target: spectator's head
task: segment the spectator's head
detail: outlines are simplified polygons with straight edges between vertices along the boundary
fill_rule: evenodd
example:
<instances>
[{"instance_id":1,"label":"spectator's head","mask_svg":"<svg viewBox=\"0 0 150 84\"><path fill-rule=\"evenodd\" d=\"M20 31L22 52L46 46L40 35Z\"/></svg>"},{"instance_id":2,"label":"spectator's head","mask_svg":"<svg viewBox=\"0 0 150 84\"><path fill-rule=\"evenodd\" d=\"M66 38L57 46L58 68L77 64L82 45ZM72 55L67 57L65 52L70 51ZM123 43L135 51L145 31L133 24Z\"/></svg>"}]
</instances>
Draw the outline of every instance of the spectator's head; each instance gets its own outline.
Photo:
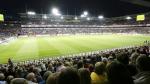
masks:
<instances>
[{"instance_id":1,"label":"spectator's head","mask_svg":"<svg viewBox=\"0 0 150 84\"><path fill-rule=\"evenodd\" d=\"M34 81L35 77L35 74L33 73L29 73L26 77L27 80L30 81Z\"/></svg>"},{"instance_id":2,"label":"spectator's head","mask_svg":"<svg viewBox=\"0 0 150 84\"><path fill-rule=\"evenodd\" d=\"M92 72L94 71L94 65L93 64L89 64L89 71Z\"/></svg>"},{"instance_id":3,"label":"spectator's head","mask_svg":"<svg viewBox=\"0 0 150 84\"><path fill-rule=\"evenodd\" d=\"M130 78L130 74L126 67L121 63L117 62L113 62L107 66L107 72L108 80L109 84L133 84L133 81L131 77Z\"/></svg>"},{"instance_id":4,"label":"spectator's head","mask_svg":"<svg viewBox=\"0 0 150 84\"><path fill-rule=\"evenodd\" d=\"M84 68L80 68L79 71L79 73L81 84L91 84L91 79L89 70L88 70Z\"/></svg>"},{"instance_id":5,"label":"spectator's head","mask_svg":"<svg viewBox=\"0 0 150 84\"><path fill-rule=\"evenodd\" d=\"M52 64L48 64L48 70L51 70L52 72Z\"/></svg>"},{"instance_id":6,"label":"spectator's head","mask_svg":"<svg viewBox=\"0 0 150 84\"><path fill-rule=\"evenodd\" d=\"M107 65L108 61L108 59L106 58L101 60L103 61L102 62L106 65Z\"/></svg>"},{"instance_id":7,"label":"spectator's head","mask_svg":"<svg viewBox=\"0 0 150 84\"><path fill-rule=\"evenodd\" d=\"M43 78L45 80L47 80L48 76L53 73L50 71L48 71L44 73Z\"/></svg>"},{"instance_id":8,"label":"spectator's head","mask_svg":"<svg viewBox=\"0 0 150 84\"><path fill-rule=\"evenodd\" d=\"M14 78L16 79L12 79L10 84L28 84L27 80L26 80L23 78Z\"/></svg>"},{"instance_id":9,"label":"spectator's head","mask_svg":"<svg viewBox=\"0 0 150 84\"><path fill-rule=\"evenodd\" d=\"M78 69L83 68L83 63L84 62L80 61L77 63L77 67Z\"/></svg>"},{"instance_id":10,"label":"spectator's head","mask_svg":"<svg viewBox=\"0 0 150 84\"><path fill-rule=\"evenodd\" d=\"M131 56L131 62L132 64L136 64L136 59L138 58L139 54L137 53L133 53Z\"/></svg>"},{"instance_id":11,"label":"spectator's head","mask_svg":"<svg viewBox=\"0 0 150 84\"><path fill-rule=\"evenodd\" d=\"M136 64L139 71L150 71L150 57L144 56L139 56L136 61Z\"/></svg>"},{"instance_id":12,"label":"spectator's head","mask_svg":"<svg viewBox=\"0 0 150 84\"><path fill-rule=\"evenodd\" d=\"M102 62L97 62L95 65L95 73L97 73L99 75L103 75L105 72L105 64Z\"/></svg>"},{"instance_id":13,"label":"spectator's head","mask_svg":"<svg viewBox=\"0 0 150 84\"><path fill-rule=\"evenodd\" d=\"M135 76L138 72L135 65L131 64L127 66L126 66L130 73L130 76Z\"/></svg>"},{"instance_id":14,"label":"spectator's head","mask_svg":"<svg viewBox=\"0 0 150 84\"><path fill-rule=\"evenodd\" d=\"M34 66L29 66L29 70L27 71L31 72L34 72Z\"/></svg>"},{"instance_id":15,"label":"spectator's head","mask_svg":"<svg viewBox=\"0 0 150 84\"><path fill-rule=\"evenodd\" d=\"M78 71L72 68L67 68L63 70L62 70L58 78L58 84L80 84L80 78L77 72Z\"/></svg>"},{"instance_id":16,"label":"spectator's head","mask_svg":"<svg viewBox=\"0 0 150 84\"><path fill-rule=\"evenodd\" d=\"M46 84L57 84L57 79L59 75L59 73L54 73L50 74L46 81Z\"/></svg>"},{"instance_id":17,"label":"spectator's head","mask_svg":"<svg viewBox=\"0 0 150 84\"><path fill-rule=\"evenodd\" d=\"M140 48L136 48L136 49L132 51L138 53L140 52Z\"/></svg>"},{"instance_id":18,"label":"spectator's head","mask_svg":"<svg viewBox=\"0 0 150 84\"><path fill-rule=\"evenodd\" d=\"M5 77L3 73L0 73L0 81L2 81L6 78Z\"/></svg>"},{"instance_id":19,"label":"spectator's head","mask_svg":"<svg viewBox=\"0 0 150 84\"><path fill-rule=\"evenodd\" d=\"M125 53L120 53L117 55L117 59L119 62L124 64L127 65L129 64L129 58L127 54Z\"/></svg>"},{"instance_id":20,"label":"spectator's head","mask_svg":"<svg viewBox=\"0 0 150 84\"><path fill-rule=\"evenodd\" d=\"M11 81L14 77L10 75L11 76L8 76L6 80L7 82L7 84L10 84Z\"/></svg>"}]
</instances>

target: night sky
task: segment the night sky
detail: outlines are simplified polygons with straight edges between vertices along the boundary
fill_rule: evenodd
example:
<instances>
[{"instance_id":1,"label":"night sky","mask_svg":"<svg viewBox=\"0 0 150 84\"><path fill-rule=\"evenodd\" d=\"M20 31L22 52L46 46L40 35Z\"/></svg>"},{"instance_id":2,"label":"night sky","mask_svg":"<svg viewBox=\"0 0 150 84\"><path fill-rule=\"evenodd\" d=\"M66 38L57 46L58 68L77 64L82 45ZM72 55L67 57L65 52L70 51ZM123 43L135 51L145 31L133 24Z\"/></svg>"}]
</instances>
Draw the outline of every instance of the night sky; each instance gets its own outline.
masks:
<instances>
[{"instance_id":1,"label":"night sky","mask_svg":"<svg viewBox=\"0 0 150 84\"><path fill-rule=\"evenodd\" d=\"M104 15L106 17L113 17L122 16L126 15L133 14L141 13L150 11L150 8L133 4L125 2L123 2L119 0L1 0L0 3L0 12L6 13L9 14L23 13L27 10L25 9L29 10L34 11L38 13L50 13L50 9L53 7L55 7L59 8L62 14L67 15L65 14L74 15L79 15L83 12L81 11L87 10L90 14L91 16Z\"/></svg>"}]
</instances>

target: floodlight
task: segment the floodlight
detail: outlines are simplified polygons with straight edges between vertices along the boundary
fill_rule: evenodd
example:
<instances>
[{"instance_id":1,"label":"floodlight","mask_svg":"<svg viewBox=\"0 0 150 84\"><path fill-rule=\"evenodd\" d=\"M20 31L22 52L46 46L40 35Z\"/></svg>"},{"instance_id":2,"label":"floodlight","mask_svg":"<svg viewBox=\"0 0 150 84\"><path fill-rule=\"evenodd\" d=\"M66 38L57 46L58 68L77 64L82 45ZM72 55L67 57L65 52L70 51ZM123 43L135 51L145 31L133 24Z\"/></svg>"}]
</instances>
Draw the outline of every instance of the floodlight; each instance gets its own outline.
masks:
<instances>
[{"instance_id":1,"label":"floodlight","mask_svg":"<svg viewBox=\"0 0 150 84\"><path fill-rule=\"evenodd\" d=\"M133 19L129 16L127 16L126 19L128 20Z\"/></svg>"},{"instance_id":2,"label":"floodlight","mask_svg":"<svg viewBox=\"0 0 150 84\"><path fill-rule=\"evenodd\" d=\"M82 14L81 16L82 18L86 16Z\"/></svg>"},{"instance_id":3,"label":"floodlight","mask_svg":"<svg viewBox=\"0 0 150 84\"><path fill-rule=\"evenodd\" d=\"M78 20L78 18L76 17L73 19Z\"/></svg>"},{"instance_id":4,"label":"floodlight","mask_svg":"<svg viewBox=\"0 0 150 84\"><path fill-rule=\"evenodd\" d=\"M105 17L101 15L97 17L100 19L103 19Z\"/></svg>"},{"instance_id":5,"label":"floodlight","mask_svg":"<svg viewBox=\"0 0 150 84\"><path fill-rule=\"evenodd\" d=\"M45 19L49 18L45 15L42 17Z\"/></svg>"},{"instance_id":6,"label":"floodlight","mask_svg":"<svg viewBox=\"0 0 150 84\"><path fill-rule=\"evenodd\" d=\"M84 16L87 16L88 14L87 10L86 12L85 10L83 13Z\"/></svg>"},{"instance_id":7,"label":"floodlight","mask_svg":"<svg viewBox=\"0 0 150 84\"><path fill-rule=\"evenodd\" d=\"M63 15L62 17L61 15L61 19L64 19Z\"/></svg>"},{"instance_id":8,"label":"floodlight","mask_svg":"<svg viewBox=\"0 0 150 84\"><path fill-rule=\"evenodd\" d=\"M32 11L28 11L27 14L30 15L35 15L36 13Z\"/></svg>"},{"instance_id":9,"label":"floodlight","mask_svg":"<svg viewBox=\"0 0 150 84\"><path fill-rule=\"evenodd\" d=\"M87 20L89 21L90 19L88 16Z\"/></svg>"},{"instance_id":10,"label":"floodlight","mask_svg":"<svg viewBox=\"0 0 150 84\"><path fill-rule=\"evenodd\" d=\"M52 14L58 16L60 16L61 15L58 9L57 8L53 8L52 10Z\"/></svg>"}]
</instances>

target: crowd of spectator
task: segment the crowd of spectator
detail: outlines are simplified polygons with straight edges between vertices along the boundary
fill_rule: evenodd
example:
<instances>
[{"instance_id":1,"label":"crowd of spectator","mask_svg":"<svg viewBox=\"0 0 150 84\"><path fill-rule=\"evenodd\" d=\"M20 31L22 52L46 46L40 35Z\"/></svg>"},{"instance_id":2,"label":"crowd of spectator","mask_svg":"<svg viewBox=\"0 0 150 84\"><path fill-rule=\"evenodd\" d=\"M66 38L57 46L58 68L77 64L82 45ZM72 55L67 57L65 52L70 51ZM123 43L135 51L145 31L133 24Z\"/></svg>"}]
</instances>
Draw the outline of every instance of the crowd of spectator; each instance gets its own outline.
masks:
<instances>
[{"instance_id":1,"label":"crowd of spectator","mask_svg":"<svg viewBox=\"0 0 150 84\"><path fill-rule=\"evenodd\" d=\"M12 60L10 59L8 60L8 64L1 64L0 67L0 84L150 84L150 54L149 45L144 45L144 46L128 48L118 49L116 49L112 51L102 52L98 54L94 54L90 55L69 57L62 57L54 59L50 59L28 62L14 64Z\"/></svg>"},{"instance_id":2,"label":"crowd of spectator","mask_svg":"<svg viewBox=\"0 0 150 84\"><path fill-rule=\"evenodd\" d=\"M91 27L89 28L83 28L85 27L81 28L75 28L72 27L68 28L22 28L22 29L19 33L22 35L34 34L39 35L43 35L47 34L51 35L64 34L83 34L98 33L134 33L145 34L149 34L150 30L148 27L131 27L125 28L127 27L119 28L112 27L98 28Z\"/></svg>"},{"instance_id":3,"label":"crowd of spectator","mask_svg":"<svg viewBox=\"0 0 150 84\"><path fill-rule=\"evenodd\" d=\"M7 27L0 26L0 37L3 36L8 37L20 35L27 35L31 34L38 35L49 34L49 35L66 34L78 34L85 33L83 34L96 33L133 33L148 34L150 33L150 29L148 24L146 25L147 24L133 25L120 25L116 24L108 25L92 24L83 24L85 25L77 24L72 24L74 23L67 24L67 22L64 26L64 24L51 24L53 23L48 24L44 24L40 23L41 24L20 24L20 27L17 26L19 25L13 27L5 26Z\"/></svg>"}]
</instances>

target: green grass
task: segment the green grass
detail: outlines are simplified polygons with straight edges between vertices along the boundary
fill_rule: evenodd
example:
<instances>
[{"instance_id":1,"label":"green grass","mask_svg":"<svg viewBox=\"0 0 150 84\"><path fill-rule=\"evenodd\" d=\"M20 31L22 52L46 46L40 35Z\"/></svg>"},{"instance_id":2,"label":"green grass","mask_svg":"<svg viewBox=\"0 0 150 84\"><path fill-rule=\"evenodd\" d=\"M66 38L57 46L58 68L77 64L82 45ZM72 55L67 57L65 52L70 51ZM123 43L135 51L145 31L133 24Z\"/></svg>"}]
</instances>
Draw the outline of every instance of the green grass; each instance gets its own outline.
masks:
<instances>
[{"instance_id":1,"label":"green grass","mask_svg":"<svg viewBox=\"0 0 150 84\"><path fill-rule=\"evenodd\" d=\"M34 37L24 37L10 41L8 44L1 44L0 47L0 63L7 63L8 58L12 58L13 61L16 62L28 60L39 59L44 57L48 57L61 56L72 54L77 54L82 52L86 52L100 50L115 48L128 46L133 45L139 45L143 43L143 41L148 40L150 40L150 36L138 35L118 35L112 34L110 35L81 35L63 36L52 36Z\"/></svg>"}]
</instances>

